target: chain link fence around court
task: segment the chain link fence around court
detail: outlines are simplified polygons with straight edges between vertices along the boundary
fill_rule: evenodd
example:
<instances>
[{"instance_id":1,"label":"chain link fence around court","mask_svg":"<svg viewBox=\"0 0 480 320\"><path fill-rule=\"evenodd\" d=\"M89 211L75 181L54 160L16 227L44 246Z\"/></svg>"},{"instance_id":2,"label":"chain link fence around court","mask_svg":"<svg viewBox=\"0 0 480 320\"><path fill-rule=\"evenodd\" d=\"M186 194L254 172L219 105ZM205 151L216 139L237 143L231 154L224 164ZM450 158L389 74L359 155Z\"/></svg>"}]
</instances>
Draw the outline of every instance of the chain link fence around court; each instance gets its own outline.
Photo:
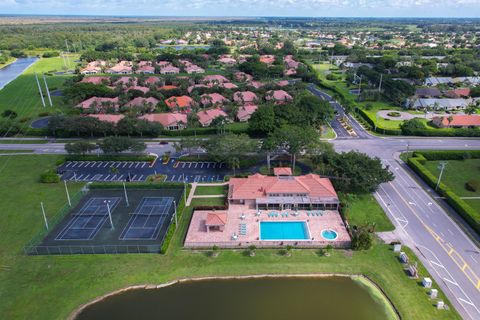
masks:
<instances>
[{"instance_id":1,"label":"chain link fence around court","mask_svg":"<svg viewBox=\"0 0 480 320\"><path fill-rule=\"evenodd\" d=\"M44 226L24 247L24 252L27 254L35 254L35 248L40 245L43 240L49 233L52 230L68 215L72 208L76 206L80 201L88 192L87 190L83 189L70 197L71 206L67 203L52 217L48 217L48 223L49 227L47 230Z\"/></svg>"}]
</instances>

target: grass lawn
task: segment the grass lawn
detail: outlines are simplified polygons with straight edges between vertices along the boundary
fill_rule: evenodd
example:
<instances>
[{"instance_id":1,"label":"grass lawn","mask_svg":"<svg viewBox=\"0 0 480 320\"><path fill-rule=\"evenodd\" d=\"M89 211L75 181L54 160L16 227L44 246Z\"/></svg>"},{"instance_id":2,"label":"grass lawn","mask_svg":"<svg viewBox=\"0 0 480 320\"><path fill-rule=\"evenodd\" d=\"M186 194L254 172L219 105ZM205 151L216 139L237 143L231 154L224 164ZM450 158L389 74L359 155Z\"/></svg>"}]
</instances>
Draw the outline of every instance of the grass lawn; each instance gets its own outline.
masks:
<instances>
[{"instance_id":1,"label":"grass lawn","mask_svg":"<svg viewBox=\"0 0 480 320\"><path fill-rule=\"evenodd\" d=\"M213 198L196 198L192 199L191 206L191 207L200 206L221 206L225 205L225 197L215 197Z\"/></svg>"},{"instance_id":2,"label":"grass lawn","mask_svg":"<svg viewBox=\"0 0 480 320\"><path fill-rule=\"evenodd\" d=\"M322 126L322 130L320 138L323 139L333 139L337 136L336 135L332 127L330 126Z\"/></svg>"},{"instance_id":3,"label":"grass lawn","mask_svg":"<svg viewBox=\"0 0 480 320\"><path fill-rule=\"evenodd\" d=\"M222 195L226 194L227 190L227 186L197 186L195 190L195 195Z\"/></svg>"},{"instance_id":4,"label":"grass lawn","mask_svg":"<svg viewBox=\"0 0 480 320\"><path fill-rule=\"evenodd\" d=\"M240 251L232 250L221 251L218 258L209 258L207 254L180 249L191 214L191 207L187 208L181 218L179 226L166 255L146 254L118 255L36 256L23 256L22 248L43 226L39 203L43 201L48 214L53 214L66 202L63 184L42 184L38 182L40 172L52 167L59 156L34 155L0 158L0 198L9 200L0 202L0 258L0 313L4 319L64 319L78 306L96 297L120 288L135 284L160 283L179 278L224 275L307 273L331 273L364 274L381 286L400 312L403 319L461 319L455 311L437 311L428 298L427 291L419 285L419 280L411 280L405 274L403 268L388 245L377 244L371 250L361 252L333 251L330 257L319 256L317 250L293 250L291 258L279 255L279 250L257 250L257 257L248 257ZM213 199L194 199L194 205L202 204ZM69 184L72 193L79 189L81 185ZM421 265L419 269L421 277L428 275ZM441 293L439 298L446 300Z\"/></svg>"},{"instance_id":5,"label":"grass lawn","mask_svg":"<svg viewBox=\"0 0 480 320\"><path fill-rule=\"evenodd\" d=\"M4 63L0 63L0 69L1 69L6 66L16 61L16 58L12 57L9 57L7 61Z\"/></svg>"},{"instance_id":6,"label":"grass lawn","mask_svg":"<svg viewBox=\"0 0 480 320\"><path fill-rule=\"evenodd\" d=\"M45 58L37 61L21 75L11 82L0 91L0 112L9 109L17 112L19 121L23 118L25 126L29 125L29 121L38 117L39 113L50 112L50 113L65 107L61 97L55 96L51 96L54 107L43 108L34 74L35 72L41 76L41 73L48 73L52 72L63 71L64 63L61 57ZM47 81L50 91L62 88L64 81L72 75L47 75ZM43 83L43 79L40 76L40 80L44 93L44 97L48 107L48 100ZM72 55L69 60L70 62L69 69L74 68L76 64Z\"/></svg>"},{"instance_id":7,"label":"grass lawn","mask_svg":"<svg viewBox=\"0 0 480 320\"><path fill-rule=\"evenodd\" d=\"M466 160L449 160L442 178L442 182L454 191L459 197L479 197L479 199L464 199L470 206L480 212L480 189L475 192L470 191L465 188L465 183L474 177L480 180L480 159L468 159ZM438 168L440 161L427 161L424 165L428 170L438 178L440 171Z\"/></svg>"},{"instance_id":8,"label":"grass lawn","mask_svg":"<svg viewBox=\"0 0 480 320\"><path fill-rule=\"evenodd\" d=\"M1 151L0 149L0 154L4 154L21 153L31 153L35 151L33 150L13 150L15 149L10 150L6 149L2 149Z\"/></svg>"},{"instance_id":9,"label":"grass lawn","mask_svg":"<svg viewBox=\"0 0 480 320\"><path fill-rule=\"evenodd\" d=\"M394 230L394 226L376 200L371 194L363 194L361 195L341 195L342 202L348 203L349 207L346 216L351 225L376 224L376 232L390 231Z\"/></svg>"}]
</instances>

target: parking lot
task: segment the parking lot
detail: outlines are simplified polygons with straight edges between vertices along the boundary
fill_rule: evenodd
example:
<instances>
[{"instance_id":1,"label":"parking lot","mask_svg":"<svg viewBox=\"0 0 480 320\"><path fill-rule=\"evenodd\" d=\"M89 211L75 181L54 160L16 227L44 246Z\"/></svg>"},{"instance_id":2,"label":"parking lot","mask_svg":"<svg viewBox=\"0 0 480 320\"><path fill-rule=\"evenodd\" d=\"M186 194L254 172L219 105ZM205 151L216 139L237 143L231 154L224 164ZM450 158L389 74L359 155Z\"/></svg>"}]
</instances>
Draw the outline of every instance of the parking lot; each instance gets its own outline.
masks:
<instances>
[{"instance_id":1,"label":"parking lot","mask_svg":"<svg viewBox=\"0 0 480 320\"><path fill-rule=\"evenodd\" d=\"M62 180L73 181L83 181L87 182L91 181L104 182L126 181L137 182L145 181L149 175L158 174L166 175L165 181L172 182L218 182L223 181L225 176L230 170L225 163L219 163L208 161L179 161L176 159L172 159L165 164L158 160L152 167L149 162L133 161L68 161L57 168L58 172L61 176Z\"/></svg>"}]
</instances>

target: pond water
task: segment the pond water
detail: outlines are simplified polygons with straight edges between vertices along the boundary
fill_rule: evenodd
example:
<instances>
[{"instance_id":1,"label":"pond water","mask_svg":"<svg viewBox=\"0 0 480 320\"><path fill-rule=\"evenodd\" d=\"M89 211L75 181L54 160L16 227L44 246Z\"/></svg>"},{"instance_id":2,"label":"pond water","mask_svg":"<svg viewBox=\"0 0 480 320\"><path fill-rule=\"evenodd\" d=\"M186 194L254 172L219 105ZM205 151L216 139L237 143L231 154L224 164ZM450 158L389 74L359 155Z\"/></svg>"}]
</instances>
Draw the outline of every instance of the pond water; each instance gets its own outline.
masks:
<instances>
[{"instance_id":1,"label":"pond water","mask_svg":"<svg viewBox=\"0 0 480 320\"><path fill-rule=\"evenodd\" d=\"M31 65L39 58L33 57L28 57L26 58L19 58L12 63L0 69L0 89L1 89L10 82L17 78L21 74Z\"/></svg>"},{"instance_id":2,"label":"pond water","mask_svg":"<svg viewBox=\"0 0 480 320\"><path fill-rule=\"evenodd\" d=\"M127 291L107 298L88 307L79 314L76 320L120 319L169 319L248 320L297 320L318 319L341 320L384 320L388 318L382 306L374 300L364 287L347 277L328 277L326 278L277 278L213 280L189 281L158 289L139 289Z\"/></svg>"}]
</instances>

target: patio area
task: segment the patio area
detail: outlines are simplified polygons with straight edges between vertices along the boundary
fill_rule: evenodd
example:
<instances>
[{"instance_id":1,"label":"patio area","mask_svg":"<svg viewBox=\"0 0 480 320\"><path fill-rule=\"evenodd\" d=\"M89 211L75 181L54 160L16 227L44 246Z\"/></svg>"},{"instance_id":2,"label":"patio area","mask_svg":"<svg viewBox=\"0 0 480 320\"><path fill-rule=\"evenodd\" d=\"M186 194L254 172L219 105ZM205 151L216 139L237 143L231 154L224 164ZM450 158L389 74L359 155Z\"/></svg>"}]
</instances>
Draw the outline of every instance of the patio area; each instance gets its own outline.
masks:
<instances>
[{"instance_id":1,"label":"patio area","mask_svg":"<svg viewBox=\"0 0 480 320\"><path fill-rule=\"evenodd\" d=\"M324 247L329 245L333 247L344 248L349 246L351 240L344 224L338 211L303 210L299 211L287 210L280 211L276 210L254 210L245 205L230 204L228 211L194 211L184 244L185 248L210 248L215 245L221 248L245 248L252 245L259 247L279 247L289 245L300 247ZM309 231L309 240L286 240L264 241L260 240L260 232L259 227L261 221L277 221L281 222L292 221L301 221L306 223ZM207 220L212 222L212 216L225 216L226 212L226 219L221 219L222 228L212 228L210 224L207 232ZM327 240L320 234L325 230L333 230L338 235L335 240Z\"/></svg>"}]
</instances>

